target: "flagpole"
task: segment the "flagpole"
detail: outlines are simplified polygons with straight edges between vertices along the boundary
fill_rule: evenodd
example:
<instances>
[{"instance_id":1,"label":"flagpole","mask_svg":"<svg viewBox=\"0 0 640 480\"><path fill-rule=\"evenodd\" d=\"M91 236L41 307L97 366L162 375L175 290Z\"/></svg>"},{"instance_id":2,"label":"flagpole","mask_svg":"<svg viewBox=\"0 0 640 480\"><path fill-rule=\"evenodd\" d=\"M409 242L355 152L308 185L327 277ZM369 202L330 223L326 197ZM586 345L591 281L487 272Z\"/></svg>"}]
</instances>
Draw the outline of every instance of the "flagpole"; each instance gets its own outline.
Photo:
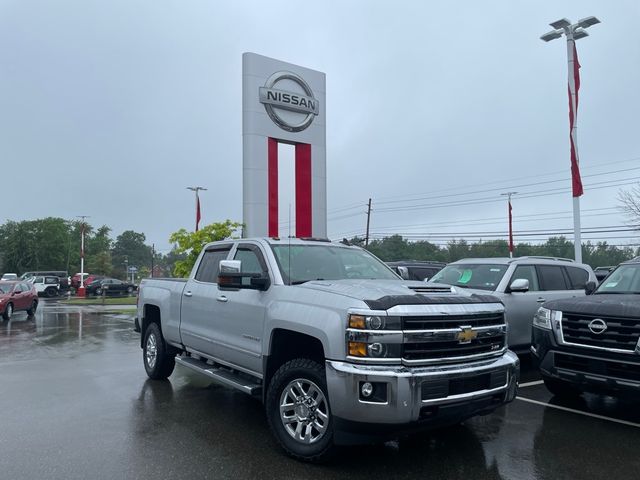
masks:
<instances>
[{"instance_id":1,"label":"flagpole","mask_svg":"<svg viewBox=\"0 0 640 480\"><path fill-rule=\"evenodd\" d=\"M519 193L515 191L511 191L509 192L501 193L502 196L508 196L508 243L509 257L513 259L513 252L514 248L513 239L512 216L512 210L511 199L512 195Z\"/></svg>"},{"instance_id":2,"label":"flagpole","mask_svg":"<svg viewBox=\"0 0 640 480\"><path fill-rule=\"evenodd\" d=\"M84 276L84 256L85 247L84 249L85 237L85 230L86 228L85 219L89 217L85 215L81 215L77 217L80 218L82 222L81 227L81 241L80 264L80 284L75 296L81 297L85 297Z\"/></svg>"},{"instance_id":3,"label":"flagpole","mask_svg":"<svg viewBox=\"0 0 640 480\"><path fill-rule=\"evenodd\" d=\"M186 187L187 189L195 192L195 198L196 204L195 203L196 210L196 214L195 231L196 233L199 229L199 223L201 216L199 200L199 196L198 192L201 190L205 191L208 189L200 186L195 186L193 187Z\"/></svg>"},{"instance_id":4,"label":"flagpole","mask_svg":"<svg viewBox=\"0 0 640 480\"><path fill-rule=\"evenodd\" d=\"M581 221L580 210L580 197L584 193L579 168L579 160L577 142L577 127L578 93L580 84L579 71L580 66L577 59L575 41L588 36L586 29L601 22L596 17L592 16L581 19L574 24L565 18L556 21L549 24L555 29L539 37L546 42L559 38L564 34L566 38L567 46L568 80L570 124L571 170L573 206L574 232L574 253L576 262L582 263Z\"/></svg>"},{"instance_id":5,"label":"flagpole","mask_svg":"<svg viewBox=\"0 0 640 480\"><path fill-rule=\"evenodd\" d=\"M568 75L568 80L571 109L572 118L570 134L575 162L579 179L579 161L577 137L577 114L578 104L576 92L575 61L575 41L573 37L573 31L567 30L565 34L567 47ZM581 223L580 206L580 196L575 194L573 186L575 179L575 172L572 171L573 218L574 222L574 257L576 262L582 263Z\"/></svg>"}]
</instances>

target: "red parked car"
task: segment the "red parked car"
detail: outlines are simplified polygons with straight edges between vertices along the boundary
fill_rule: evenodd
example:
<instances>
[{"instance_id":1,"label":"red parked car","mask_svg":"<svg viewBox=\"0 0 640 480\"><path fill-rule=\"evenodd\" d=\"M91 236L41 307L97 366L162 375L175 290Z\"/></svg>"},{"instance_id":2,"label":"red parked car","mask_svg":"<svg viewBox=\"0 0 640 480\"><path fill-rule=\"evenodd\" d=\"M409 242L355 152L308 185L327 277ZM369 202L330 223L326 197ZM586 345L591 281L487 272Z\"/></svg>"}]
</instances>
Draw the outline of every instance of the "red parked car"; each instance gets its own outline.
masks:
<instances>
[{"instance_id":1,"label":"red parked car","mask_svg":"<svg viewBox=\"0 0 640 480\"><path fill-rule=\"evenodd\" d=\"M10 320L15 311L24 310L30 316L35 314L38 304L38 297L34 285L27 282L13 281L0 281L0 313L4 320Z\"/></svg>"}]
</instances>

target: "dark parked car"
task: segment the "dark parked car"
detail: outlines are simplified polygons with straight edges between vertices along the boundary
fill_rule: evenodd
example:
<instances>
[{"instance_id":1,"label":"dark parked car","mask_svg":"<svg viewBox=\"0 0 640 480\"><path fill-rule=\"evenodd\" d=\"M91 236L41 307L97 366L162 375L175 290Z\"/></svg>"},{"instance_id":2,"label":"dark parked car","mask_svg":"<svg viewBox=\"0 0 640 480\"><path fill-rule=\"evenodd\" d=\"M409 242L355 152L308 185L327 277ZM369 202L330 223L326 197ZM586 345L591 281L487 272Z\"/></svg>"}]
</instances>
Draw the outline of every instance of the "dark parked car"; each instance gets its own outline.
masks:
<instances>
[{"instance_id":1,"label":"dark parked car","mask_svg":"<svg viewBox=\"0 0 640 480\"><path fill-rule=\"evenodd\" d=\"M613 266L601 266L596 268L595 267L594 272L599 283L600 282L601 282L617 267Z\"/></svg>"},{"instance_id":2,"label":"dark parked car","mask_svg":"<svg viewBox=\"0 0 640 480\"><path fill-rule=\"evenodd\" d=\"M533 334L531 350L547 387L555 396L576 396L585 391L630 398L640 402L640 257L617 266L595 291L595 282L587 286L588 296L548 301L541 306L533 320Z\"/></svg>"},{"instance_id":3,"label":"dark parked car","mask_svg":"<svg viewBox=\"0 0 640 480\"><path fill-rule=\"evenodd\" d=\"M95 280L86 285L86 294L91 295L96 295L100 296L104 294L107 295L118 295L131 294L137 290L137 286L133 284L112 278L100 278L102 279Z\"/></svg>"},{"instance_id":4,"label":"dark parked car","mask_svg":"<svg viewBox=\"0 0 640 480\"><path fill-rule=\"evenodd\" d=\"M399 275L406 280L411 280L424 281L429 279L445 267L447 263L435 261L396 261L386 263Z\"/></svg>"},{"instance_id":5,"label":"dark parked car","mask_svg":"<svg viewBox=\"0 0 640 480\"><path fill-rule=\"evenodd\" d=\"M16 281L0 281L0 313L4 320L10 320L15 311L24 310L30 316L34 315L37 308L38 302L38 297L34 286L26 282Z\"/></svg>"}]
</instances>

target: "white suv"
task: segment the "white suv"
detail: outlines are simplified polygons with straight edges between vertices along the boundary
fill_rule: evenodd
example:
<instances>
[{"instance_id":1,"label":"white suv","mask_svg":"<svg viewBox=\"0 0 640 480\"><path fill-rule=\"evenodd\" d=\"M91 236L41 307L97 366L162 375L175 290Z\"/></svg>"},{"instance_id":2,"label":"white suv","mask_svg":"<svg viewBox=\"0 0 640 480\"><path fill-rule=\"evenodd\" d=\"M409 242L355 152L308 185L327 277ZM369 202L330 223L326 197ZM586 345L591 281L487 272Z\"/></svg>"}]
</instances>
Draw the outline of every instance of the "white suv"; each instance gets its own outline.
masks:
<instances>
[{"instance_id":1,"label":"white suv","mask_svg":"<svg viewBox=\"0 0 640 480\"><path fill-rule=\"evenodd\" d=\"M36 291L40 297L42 295L49 297L53 297L59 295L60 285L60 278L53 276L37 276L29 278L28 281L34 284Z\"/></svg>"},{"instance_id":2,"label":"white suv","mask_svg":"<svg viewBox=\"0 0 640 480\"><path fill-rule=\"evenodd\" d=\"M589 265L576 263L572 260L559 258L530 256L514 258L486 258L464 259L449 264L432 278L430 282L448 284L472 294L491 294L500 299L504 305L507 322L509 326L508 343L511 349L517 351L528 351L531 341L533 317L540 306L546 301L585 295L588 282L594 282L589 287L594 289L597 284L596 276Z\"/></svg>"}]
</instances>

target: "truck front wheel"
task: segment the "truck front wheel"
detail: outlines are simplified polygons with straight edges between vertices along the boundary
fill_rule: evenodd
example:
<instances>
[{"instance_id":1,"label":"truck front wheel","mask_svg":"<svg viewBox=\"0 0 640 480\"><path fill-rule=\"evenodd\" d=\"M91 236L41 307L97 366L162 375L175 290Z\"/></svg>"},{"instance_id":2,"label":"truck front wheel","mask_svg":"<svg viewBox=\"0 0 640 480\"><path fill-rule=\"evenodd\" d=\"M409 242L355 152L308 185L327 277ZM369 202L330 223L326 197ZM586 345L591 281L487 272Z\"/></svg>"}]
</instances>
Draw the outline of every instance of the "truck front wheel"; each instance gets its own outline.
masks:
<instances>
[{"instance_id":1,"label":"truck front wheel","mask_svg":"<svg viewBox=\"0 0 640 480\"><path fill-rule=\"evenodd\" d=\"M156 323L151 323L145 331L145 336L143 350L143 360L145 369L148 376L152 379L165 379L169 377L173 371L175 366L175 355L168 354L160 329Z\"/></svg>"},{"instance_id":2,"label":"truck front wheel","mask_svg":"<svg viewBox=\"0 0 640 480\"><path fill-rule=\"evenodd\" d=\"M325 370L322 365L310 359L299 358L290 361L281 366L271 379L266 395L266 412L269 425L275 437L287 453L296 459L312 462L321 461L329 455L333 448L333 425L327 393Z\"/></svg>"}]
</instances>

